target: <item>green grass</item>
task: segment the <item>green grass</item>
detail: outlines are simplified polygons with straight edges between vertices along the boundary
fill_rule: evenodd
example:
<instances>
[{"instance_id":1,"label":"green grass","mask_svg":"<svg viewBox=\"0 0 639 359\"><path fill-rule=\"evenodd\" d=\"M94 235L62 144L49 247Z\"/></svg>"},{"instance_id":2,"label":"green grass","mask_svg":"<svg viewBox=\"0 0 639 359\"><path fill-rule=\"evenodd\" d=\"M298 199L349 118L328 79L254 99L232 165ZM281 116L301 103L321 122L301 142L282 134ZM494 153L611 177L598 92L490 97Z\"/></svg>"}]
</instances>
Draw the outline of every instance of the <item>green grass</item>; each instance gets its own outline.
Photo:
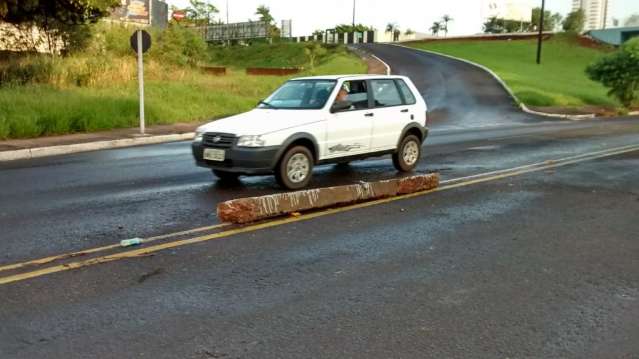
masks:
<instances>
[{"instance_id":1,"label":"green grass","mask_svg":"<svg viewBox=\"0 0 639 359\"><path fill-rule=\"evenodd\" d=\"M87 132L137 126L138 106L137 84L134 80L127 83L98 87L79 87L57 88L51 85L39 84L0 87L0 139L37 137L47 135ZM286 77L248 76L240 69L226 76L216 77L189 70L183 78L174 80L150 80L145 83L146 101L146 117L148 125L184 122L198 122L249 110L257 103L287 79ZM321 64L307 74L365 73L366 65L358 58L345 52L335 52L325 58Z\"/></svg>"},{"instance_id":2,"label":"green grass","mask_svg":"<svg viewBox=\"0 0 639 359\"><path fill-rule=\"evenodd\" d=\"M209 48L210 61L215 64L221 66L229 66L235 68L258 67L301 67L306 65L307 59L304 53L304 43L282 43L271 44L259 43L248 46L233 46L229 47L213 46Z\"/></svg>"},{"instance_id":3,"label":"green grass","mask_svg":"<svg viewBox=\"0 0 639 359\"><path fill-rule=\"evenodd\" d=\"M446 54L470 60L488 67L498 74L514 92L518 99L527 105L538 106L580 107L586 105L591 105L617 108L621 106L616 100L607 96L607 89L600 84L589 80L585 73L585 68L610 50L606 48L596 49L585 47L578 44L574 36L566 35L558 35L543 43L542 65L535 64L536 50L536 40L498 41L436 41L423 43L411 43L410 46Z\"/></svg>"}]
</instances>

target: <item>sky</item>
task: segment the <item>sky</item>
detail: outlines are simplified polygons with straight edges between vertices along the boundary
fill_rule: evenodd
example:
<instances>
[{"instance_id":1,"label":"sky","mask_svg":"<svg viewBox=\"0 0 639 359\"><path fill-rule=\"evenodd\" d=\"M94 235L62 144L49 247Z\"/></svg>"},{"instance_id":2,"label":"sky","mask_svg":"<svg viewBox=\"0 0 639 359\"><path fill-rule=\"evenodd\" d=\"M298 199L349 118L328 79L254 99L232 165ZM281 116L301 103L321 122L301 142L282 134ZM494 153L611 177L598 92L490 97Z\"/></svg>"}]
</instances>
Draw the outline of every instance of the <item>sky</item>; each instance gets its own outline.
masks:
<instances>
[{"instance_id":1,"label":"sky","mask_svg":"<svg viewBox=\"0 0 639 359\"><path fill-rule=\"evenodd\" d=\"M434 21L438 21L444 13L449 15L455 20L449 24L449 35L467 35L481 32L482 26L481 10L483 0L357 0L356 22L382 29L390 22L395 22L404 30L410 28L419 32L427 32ZM311 35L314 30L331 28L340 23L352 23L352 0L228 0L230 22L239 22L257 18L254 14L257 7L262 4L268 6L279 25L282 19L293 19L293 36ZM639 13L639 0L612 0L612 18L624 19L634 13ZM564 15L571 11L572 0L546 0L547 9ZM207 0L220 10L219 17L226 21L226 0ZM183 8L189 5L189 0L165 0L168 4ZM541 4L541 0L520 0L534 5Z\"/></svg>"}]
</instances>

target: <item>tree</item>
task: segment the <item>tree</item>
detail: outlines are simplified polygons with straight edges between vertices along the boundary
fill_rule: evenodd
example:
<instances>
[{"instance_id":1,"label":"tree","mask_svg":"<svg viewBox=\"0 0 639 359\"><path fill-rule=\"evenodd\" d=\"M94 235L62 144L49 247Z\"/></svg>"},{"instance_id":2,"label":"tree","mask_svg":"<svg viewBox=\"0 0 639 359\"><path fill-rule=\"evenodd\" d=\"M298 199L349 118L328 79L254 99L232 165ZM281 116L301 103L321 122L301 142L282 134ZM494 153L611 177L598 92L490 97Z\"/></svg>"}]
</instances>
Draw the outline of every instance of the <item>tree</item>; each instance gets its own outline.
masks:
<instances>
[{"instance_id":1,"label":"tree","mask_svg":"<svg viewBox=\"0 0 639 359\"><path fill-rule=\"evenodd\" d=\"M396 34L399 28L399 26L395 23L388 23L385 31L386 33L390 33L392 37L392 40L390 41L397 41L397 37Z\"/></svg>"},{"instance_id":2,"label":"tree","mask_svg":"<svg viewBox=\"0 0 639 359\"><path fill-rule=\"evenodd\" d=\"M309 65L312 71L315 67L316 61L327 53L327 50L319 43L315 42L313 43L309 43L304 49L305 54L309 60Z\"/></svg>"},{"instance_id":3,"label":"tree","mask_svg":"<svg viewBox=\"0 0 639 359\"><path fill-rule=\"evenodd\" d=\"M312 35L315 36L319 36L317 37L324 36L325 32L324 30L318 30L320 29L316 30L315 30Z\"/></svg>"},{"instance_id":4,"label":"tree","mask_svg":"<svg viewBox=\"0 0 639 359\"><path fill-rule=\"evenodd\" d=\"M274 22L274 18L271 14L270 12L270 8L264 5L260 5L257 9L255 14L260 16L259 20L271 24Z\"/></svg>"},{"instance_id":5,"label":"tree","mask_svg":"<svg viewBox=\"0 0 639 359\"><path fill-rule=\"evenodd\" d=\"M576 33L580 33L583 31L585 20L585 15L584 10L579 9L568 14L566 18L563 22L563 30L569 32Z\"/></svg>"},{"instance_id":6,"label":"tree","mask_svg":"<svg viewBox=\"0 0 639 359\"><path fill-rule=\"evenodd\" d=\"M600 82L606 87L610 88L608 95L615 97L622 103L624 107L630 108L635 101L639 100L639 38L633 38L622 45L620 49L616 52L603 57L594 63L587 67L586 72L590 79Z\"/></svg>"},{"instance_id":7,"label":"tree","mask_svg":"<svg viewBox=\"0 0 639 359\"><path fill-rule=\"evenodd\" d=\"M49 50L56 53L58 40L68 46L73 39L82 38L77 36L76 31L88 31L82 25L96 22L101 18L109 15L110 10L119 4L120 0L76 0L72 1L40 0L0 0L0 21L14 25L19 31L30 32L32 25L43 31L46 35Z\"/></svg>"},{"instance_id":8,"label":"tree","mask_svg":"<svg viewBox=\"0 0 639 359\"><path fill-rule=\"evenodd\" d=\"M212 4L208 3L208 1L200 0L189 0L190 5L186 10L186 14L188 19L195 24L202 25L207 25L214 21L213 16L220 11Z\"/></svg>"},{"instance_id":9,"label":"tree","mask_svg":"<svg viewBox=\"0 0 639 359\"><path fill-rule=\"evenodd\" d=\"M563 17L559 14L552 14L551 11L544 11L544 16L543 31L553 31L557 24L557 20ZM532 10L531 21L528 31L538 31L540 20L541 12L541 8L537 7Z\"/></svg>"},{"instance_id":10,"label":"tree","mask_svg":"<svg viewBox=\"0 0 639 359\"><path fill-rule=\"evenodd\" d=\"M413 30L409 28L405 31L405 35L407 35L407 36L415 34L415 30L414 32Z\"/></svg>"},{"instance_id":11,"label":"tree","mask_svg":"<svg viewBox=\"0 0 639 359\"><path fill-rule=\"evenodd\" d=\"M491 34L497 34L505 32L505 30L503 24L503 19L499 19L496 17L492 17L488 19L488 21L483 25L484 31L484 33Z\"/></svg>"},{"instance_id":12,"label":"tree","mask_svg":"<svg viewBox=\"0 0 639 359\"><path fill-rule=\"evenodd\" d=\"M563 16L559 13L554 13L556 14L551 15L551 21L553 25L552 31L557 31L562 25Z\"/></svg>"},{"instance_id":13,"label":"tree","mask_svg":"<svg viewBox=\"0 0 639 359\"><path fill-rule=\"evenodd\" d=\"M443 25L442 29L445 33L445 36L447 36L448 32L448 23L454 20L453 19L453 18L448 15L444 15L442 18Z\"/></svg>"},{"instance_id":14,"label":"tree","mask_svg":"<svg viewBox=\"0 0 639 359\"><path fill-rule=\"evenodd\" d=\"M273 16L271 15L270 8L264 5L260 5L257 9L255 14L259 16L259 21L266 22L268 25L268 33L269 37L279 37L280 32L278 27L274 23L275 21Z\"/></svg>"},{"instance_id":15,"label":"tree","mask_svg":"<svg viewBox=\"0 0 639 359\"><path fill-rule=\"evenodd\" d=\"M431 31L434 36L438 35L438 34L441 29L441 23L436 21L437 22L433 22L433 24L430 28Z\"/></svg>"},{"instance_id":16,"label":"tree","mask_svg":"<svg viewBox=\"0 0 639 359\"><path fill-rule=\"evenodd\" d=\"M632 15L628 17L624 23L624 26L628 27L632 27L639 26L639 14L632 14Z\"/></svg>"},{"instance_id":17,"label":"tree","mask_svg":"<svg viewBox=\"0 0 639 359\"><path fill-rule=\"evenodd\" d=\"M373 29L372 27L366 26L362 24L358 24L354 26L351 24L340 24L335 27L335 32L338 33L344 33L361 32L372 31Z\"/></svg>"}]
</instances>

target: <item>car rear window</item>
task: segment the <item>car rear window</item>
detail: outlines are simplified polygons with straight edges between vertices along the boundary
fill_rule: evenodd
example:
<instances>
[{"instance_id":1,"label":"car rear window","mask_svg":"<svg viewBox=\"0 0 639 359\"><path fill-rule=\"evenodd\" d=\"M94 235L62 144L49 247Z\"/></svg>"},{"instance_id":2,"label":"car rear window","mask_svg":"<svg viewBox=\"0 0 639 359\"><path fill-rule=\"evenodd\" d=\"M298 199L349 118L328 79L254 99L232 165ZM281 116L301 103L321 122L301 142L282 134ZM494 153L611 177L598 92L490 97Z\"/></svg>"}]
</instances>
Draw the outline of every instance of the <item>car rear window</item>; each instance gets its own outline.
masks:
<instances>
[{"instance_id":1,"label":"car rear window","mask_svg":"<svg viewBox=\"0 0 639 359\"><path fill-rule=\"evenodd\" d=\"M371 80L371 85L375 102L375 107L383 107L398 106L403 104L403 102L400 94L394 80Z\"/></svg>"},{"instance_id":2,"label":"car rear window","mask_svg":"<svg viewBox=\"0 0 639 359\"><path fill-rule=\"evenodd\" d=\"M407 106L408 105L412 105L416 103L416 99L412 92L404 80L399 79L398 81L397 79L397 83L404 97Z\"/></svg>"}]
</instances>

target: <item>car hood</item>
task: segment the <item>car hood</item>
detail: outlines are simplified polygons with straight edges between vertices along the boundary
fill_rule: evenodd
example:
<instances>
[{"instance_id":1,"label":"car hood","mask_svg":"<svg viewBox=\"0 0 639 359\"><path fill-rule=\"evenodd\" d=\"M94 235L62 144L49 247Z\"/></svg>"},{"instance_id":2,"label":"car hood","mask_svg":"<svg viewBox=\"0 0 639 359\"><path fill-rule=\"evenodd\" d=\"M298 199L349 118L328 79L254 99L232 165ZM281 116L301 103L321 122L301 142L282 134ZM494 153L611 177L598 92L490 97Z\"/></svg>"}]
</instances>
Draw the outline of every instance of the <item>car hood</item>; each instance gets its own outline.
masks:
<instances>
[{"instance_id":1,"label":"car hood","mask_svg":"<svg viewBox=\"0 0 639 359\"><path fill-rule=\"evenodd\" d=\"M256 109L249 112L217 120L206 124L198 128L198 132L215 132L233 134L238 136L249 135L262 135L321 121L323 117L320 115L318 110L283 110L261 109Z\"/></svg>"}]
</instances>

